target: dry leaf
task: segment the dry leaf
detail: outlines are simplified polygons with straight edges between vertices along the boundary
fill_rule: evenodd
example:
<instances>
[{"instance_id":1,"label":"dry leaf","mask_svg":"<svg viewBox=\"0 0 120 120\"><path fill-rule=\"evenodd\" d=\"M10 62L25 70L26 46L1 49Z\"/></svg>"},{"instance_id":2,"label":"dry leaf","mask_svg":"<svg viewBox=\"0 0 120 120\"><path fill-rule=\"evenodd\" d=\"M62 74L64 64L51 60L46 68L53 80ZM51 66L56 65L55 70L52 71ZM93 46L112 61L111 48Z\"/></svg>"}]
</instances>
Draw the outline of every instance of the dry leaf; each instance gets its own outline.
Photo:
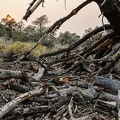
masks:
<instances>
[{"instance_id":1,"label":"dry leaf","mask_svg":"<svg viewBox=\"0 0 120 120\"><path fill-rule=\"evenodd\" d=\"M68 77L63 77L59 79L59 82L64 83L68 83L69 81Z\"/></svg>"}]
</instances>

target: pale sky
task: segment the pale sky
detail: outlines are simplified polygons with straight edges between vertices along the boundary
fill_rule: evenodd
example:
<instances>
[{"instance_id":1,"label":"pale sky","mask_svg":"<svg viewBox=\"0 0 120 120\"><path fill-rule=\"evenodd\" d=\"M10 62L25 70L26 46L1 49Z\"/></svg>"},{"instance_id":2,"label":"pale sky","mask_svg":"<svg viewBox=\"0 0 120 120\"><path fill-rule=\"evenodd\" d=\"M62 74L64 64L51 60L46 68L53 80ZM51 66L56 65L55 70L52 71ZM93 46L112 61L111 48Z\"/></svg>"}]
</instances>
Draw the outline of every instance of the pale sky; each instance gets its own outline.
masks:
<instances>
[{"instance_id":1,"label":"pale sky","mask_svg":"<svg viewBox=\"0 0 120 120\"><path fill-rule=\"evenodd\" d=\"M88 28L94 28L97 26L101 26L102 24L102 17L98 18L99 15L101 14L98 8L97 4L93 3L90 3L90 4L81 10L74 16L67 21L60 27L59 31L63 32L68 31L69 31L72 33L76 33L79 35L83 35L84 31ZM28 18L28 22L26 23L24 20L25 24L29 24L37 18L43 15L47 15L50 22L49 25L50 26L56 21L61 18L62 18L67 15L75 8L85 0L66 0L67 11L66 9L65 11L65 6L64 4L65 0L45 0L44 8L41 6L38 7L32 15ZM3 18L5 18L7 14L11 15L17 22L21 21L23 16L25 15L26 10L28 7L29 3L30 3L34 0L0 0L0 20ZM104 22L106 23L107 20L105 18Z\"/></svg>"}]
</instances>

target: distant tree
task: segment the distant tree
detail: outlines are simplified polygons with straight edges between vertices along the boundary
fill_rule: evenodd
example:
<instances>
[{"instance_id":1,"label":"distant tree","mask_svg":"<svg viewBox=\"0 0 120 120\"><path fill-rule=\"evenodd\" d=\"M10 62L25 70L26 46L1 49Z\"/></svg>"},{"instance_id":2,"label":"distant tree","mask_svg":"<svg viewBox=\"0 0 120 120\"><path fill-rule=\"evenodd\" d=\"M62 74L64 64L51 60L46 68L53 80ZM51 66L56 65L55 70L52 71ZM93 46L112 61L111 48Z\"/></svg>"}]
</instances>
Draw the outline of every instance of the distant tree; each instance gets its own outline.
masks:
<instances>
[{"instance_id":1,"label":"distant tree","mask_svg":"<svg viewBox=\"0 0 120 120\"><path fill-rule=\"evenodd\" d=\"M4 37L5 33L5 27L0 21L0 37Z\"/></svg>"},{"instance_id":2,"label":"distant tree","mask_svg":"<svg viewBox=\"0 0 120 120\"><path fill-rule=\"evenodd\" d=\"M21 22L17 22L13 25L12 38L14 41L25 41L26 39L25 35L26 37L26 35L23 31L25 27L25 23L24 25L23 21L19 21Z\"/></svg>"},{"instance_id":3,"label":"distant tree","mask_svg":"<svg viewBox=\"0 0 120 120\"><path fill-rule=\"evenodd\" d=\"M48 21L48 17L45 15L42 16L38 18L29 25L25 27L24 23L22 21L15 24L14 27L15 30L13 31L13 35L12 39L15 41L27 41L25 42L30 41L34 41L34 42L39 40L41 37L43 33L46 28L46 24L50 21Z\"/></svg>"},{"instance_id":4,"label":"distant tree","mask_svg":"<svg viewBox=\"0 0 120 120\"><path fill-rule=\"evenodd\" d=\"M71 33L68 31L67 31L64 33L61 32L58 37L59 38L57 38L61 45L65 45L66 44L70 45L74 43L76 41L80 39L80 35L79 37L76 33Z\"/></svg>"},{"instance_id":5,"label":"distant tree","mask_svg":"<svg viewBox=\"0 0 120 120\"><path fill-rule=\"evenodd\" d=\"M50 48L54 47L54 46L56 43L56 39L57 39L54 34L51 34L49 37L42 42L42 45L47 47Z\"/></svg>"},{"instance_id":6,"label":"distant tree","mask_svg":"<svg viewBox=\"0 0 120 120\"><path fill-rule=\"evenodd\" d=\"M26 36L26 40L24 41L36 41L37 37L37 33L35 29L35 26L31 25L29 25L25 27L23 31L23 34L27 35Z\"/></svg>"},{"instance_id":7,"label":"distant tree","mask_svg":"<svg viewBox=\"0 0 120 120\"><path fill-rule=\"evenodd\" d=\"M48 18L46 15L44 15L38 18L34 21L32 21L32 23L35 27L35 30L38 34L40 38L46 28L47 23L49 23Z\"/></svg>"},{"instance_id":8,"label":"distant tree","mask_svg":"<svg viewBox=\"0 0 120 120\"><path fill-rule=\"evenodd\" d=\"M22 21L18 22L17 22L13 25L13 29L18 32L22 32L24 30L25 26L24 22Z\"/></svg>"},{"instance_id":9,"label":"distant tree","mask_svg":"<svg viewBox=\"0 0 120 120\"><path fill-rule=\"evenodd\" d=\"M4 17L1 21L1 22L5 27L5 34L6 32L5 36L6 34L6 39L8 39L12 38L12 35L13 27L16 22L14 18L13 18L8 14L5 19Z\"/></svg>"},{"instance_id":10,"label":"distant tree","mask_svg":"<svg viewBox=\"0 0 120 120\"><path fill-rule=\"evenodd\" d=\"M83 47L85 47L89 46L90 48L90 45L94 44L93 43L101 38L103 32L100 32L96 34L91 36L87 41L82 44ZM93 29L91 28L87 28L89 29L86 29L84 34L82 35L84 36L93 31ZM97 28L97 27L98 26L94 27Z\"/></svg>"}]
</instances>

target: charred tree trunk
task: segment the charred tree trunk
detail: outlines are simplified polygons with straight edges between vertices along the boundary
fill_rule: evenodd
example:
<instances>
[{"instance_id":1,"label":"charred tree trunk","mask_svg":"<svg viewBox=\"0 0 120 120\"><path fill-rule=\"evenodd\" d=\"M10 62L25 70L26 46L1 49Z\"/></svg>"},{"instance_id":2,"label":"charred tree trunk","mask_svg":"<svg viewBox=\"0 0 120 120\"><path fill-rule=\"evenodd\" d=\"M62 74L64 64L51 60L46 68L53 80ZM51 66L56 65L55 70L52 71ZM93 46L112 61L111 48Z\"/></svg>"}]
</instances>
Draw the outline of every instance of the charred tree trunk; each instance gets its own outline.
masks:
<instances>
[{"instance_id":1,"label":"charred tree trunk","mask_svg":"<svg viewBox=\"0 0 120 120\"><path fill-rule=\"evenodd\" d=\"M117 35L119 36L120 34L120 1L118 0L94 0L98 5L100 9L102 14L106 17L112 26L114 31L116 34Z\"/></svg>"}]
</instances>

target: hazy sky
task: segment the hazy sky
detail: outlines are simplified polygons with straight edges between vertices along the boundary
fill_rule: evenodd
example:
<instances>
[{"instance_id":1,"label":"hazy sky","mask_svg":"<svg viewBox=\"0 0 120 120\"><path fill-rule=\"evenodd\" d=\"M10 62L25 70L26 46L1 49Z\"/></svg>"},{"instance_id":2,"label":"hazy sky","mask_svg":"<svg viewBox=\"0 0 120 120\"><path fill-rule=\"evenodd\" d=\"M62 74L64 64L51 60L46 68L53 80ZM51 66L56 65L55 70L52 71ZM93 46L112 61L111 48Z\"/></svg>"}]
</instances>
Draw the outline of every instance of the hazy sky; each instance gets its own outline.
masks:
<instances>
[{"instance_id":1,"label":"hazy sky","mask_svg":"<svg viewBox=\"0 0 120 120\"><path fill-rule=\"evenodd\" d=\"M74 16L67 21L60 27L59 31L65 32L63 31L69 31L72 33L77 33L78 35L82 35L84 32L84 30L91 27L92 28L102 25L101 18L102 17L98 18L98 17L100 14L100 12L98 8L97 4L93 3L90 3L89 5L84 8L80 11ZM64 4L65 0L45 0L44 8L41 6L39 6L35 12L28 18L28 20L27 24L31 23L31 21L33 21L37 18L43 15L47 15L49 19L50 22L49 25L50 26L56 21L61 18L69 14L72 10L73 9L86 0L66 0L67 10L65 10L65 6ZM28 7L29 3L30 3L34 0L0 0L0 10L1 8L0 15L0 19L5 18L7 14L9 14L18 22L22 20L22 18L25 14L26 10ZM24 20L25 24L27 23ZM105 19L104 21L106 21Z\"/></svg>"}]
</instances>

